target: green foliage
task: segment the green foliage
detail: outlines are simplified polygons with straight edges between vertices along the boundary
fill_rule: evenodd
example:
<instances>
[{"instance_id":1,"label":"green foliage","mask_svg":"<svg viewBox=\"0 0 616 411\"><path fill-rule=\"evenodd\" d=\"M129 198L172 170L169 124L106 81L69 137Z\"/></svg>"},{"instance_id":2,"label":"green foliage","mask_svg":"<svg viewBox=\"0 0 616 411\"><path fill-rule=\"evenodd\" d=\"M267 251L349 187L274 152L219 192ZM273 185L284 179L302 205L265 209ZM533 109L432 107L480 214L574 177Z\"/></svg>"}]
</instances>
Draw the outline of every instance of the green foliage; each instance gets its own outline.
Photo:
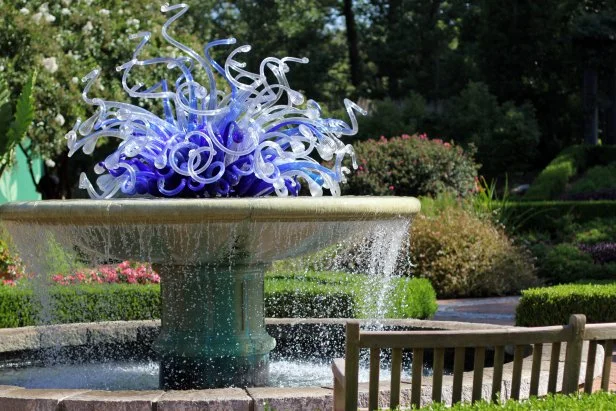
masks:
<instances>
[{"instance_id":1,"label":"green foliage","mask_svg":"<svg viewBox=\"0 0 616 411\"><path fill-rule=\"evenodd\" d=\"M459 403L450 407L442 403L438 403L422 407L421 410L430 411L535 411L555 411L559 410L580 411L592 410L603 411L608 411L616 408L616 396L608 392L598 392L590 395L580 394L562 395L564 394L549 395L545 397L539 398L534 397L530 399L521 401L513 400L509 400L498 404L481 401L473 404L465 403Z\"/></svg>"},{"instance_id":2,"label":"green foliage","mask_svg":"<svg viewBox=\"0 0 616 411\"><path fill-rule=\"evenodd\" d=\"M283 318L300 317L307 317L354 318L358 316L359 308L357 298L360 288L359 278L349 275L337 273L321 272L297 273L279 271L275 273L267 273L265 284L265 296L266 316Z\"/></svg>"},{"instance_id":3,"label":"green foliage","mask_svg":"<svg viewBox=\"0 0 616 411\"><path fill-rule=\"evenodd\" d=\"M411 92L409 96L402 100L396 101L389 99L374 101L369 105L367 116L358 117L359 129L358 139L377 138L381 136L397 136L406 133L412 134L421 130L426 116L426 103L424 98L417 93Z\"/></svg>"},{"instance_id":4,"label":"green foliage","mask_svg":"<svg viewBox=\"0 0 616 411\"><path fill-rule=\"evenodd\" d=\"M66 323L123 320L138 320L160 318L160 287L156 285L144 285L136 286L120 284L109 285L84 285L67 287L63 286L49 287L49 298L44 300L49 302L49 317L53 323ZM31 288L19 287L0 287L0 328L29 326L40 324L41 303L38 297Z\"/></svg>"},{"instance_id":5,"label":"green foliage","mask_svg":"<svg viewBox=\"0 0 616 411\"><path fill-rule=\"evenodd\" d=\"M388 318L405 318L424 319L432 317L436 312L438 307L436 301L436 293L429 280L421 278L407 278L398 279L395 286L387 297L389 304L387 315Z\"/></svg>"},{"instance_id":6,"label":"green foliage","mask_svg":"<svg viewBox=\"0 0 616 411\"><path fill-rule=\"evenodd\" d=\"M5 80L0 75L0 177L5 169L12 164L14 150L23 140L34 118L34 97L33 90L36 79L36 71L29 76L18 97L15 107L12 106L8 86Z\"/></svg>"},{"instance_id":7,"label":"green foliage","mask_svg":"<svg viewBox=\"0 0 616 411\"><path fill-rule=\"evenodd\" d=\"M585 193L608 189L612 189L616 188L616 163L612 163L605 166L596 166L589 168L583 176L579 180L575 181L567 191L570 193Z\"/></svg>"},{"instance_id":8,"label":"green foliage","mask_svg":"<svg viewBox=\"0 0 616 411\"><path fill-rule=\"evenodd\" d=\"M567 148L551 161L535 180L528 191L523 198L525 200L545 200L556 199L562 196L567 188L568 183L574 178L594 166L607 166L611 163L616 161L616 147L604 146L587 146L575 145ZM608 177L609 181L613 181L613 176L604 176L604 169L600 168L592 173L590 183L595 184L599 183L601 176ZM586 183L580 183L582 190ZM575 192L581 192L574 188Z\"/></svg>"},{"instance_id":9,"label":"green foliage","mask_svg":"<svg viewBox=\"0 0 616 411\"><path fill-rule=\"evenodd\" d=\"M520 201L516 202L510 201L508 204L509 211L514 218L520 219L521 223L518 227L519 230L533 230L549 232L563 231L572 223L583 223L591 221L598 218L610 218L616 215L616 201L610 200L601 200L597 201Z\"/></svg>"},{"instance_id":10,"label":"green foliage","mask_svg":"<svg viewBox=\"0 0 616 411\"><path fill-rule=\"evenodd\" d=\"M504 170L527 170L533 163L540 134L534 109L528 102L518 107L511 101L500 104L495 96L491 94L485 83L470 82L460 95L452 98L448 103L443 120L447 127L447 134L457 142L466 144L473 143L477 148L477 161L482 164L481 174L492 176L499 175Z\"/></svg>"},{"instance_id":11,"label":"green foliage","mask_svg":"<svg viewBox=\"0 0 616 411\"><path fill-rule=\"evenodd\" d=\"M265 283L266 305L266 315L273 317L300 317L361 318L369 316L370 310L368 294L374 294L374 290L370 288L370 283L365 275L336 272L289 272L282 269L267 274ZM430 283L423 278L393 278L394 286L385 299L387 303L385 317L390 318L414 318L423 319L431 317L437 309L435 292Z\"/></svg>"},{"instance_id":12,"label":"green foliage","mask_svg":"<svg viewBox=\"0 0 616 411\"><path fill-rule=\"evenodd\" d=\"M465 151L460 147L437 139L430 140L424 135L416 136L404 135L388 139L383 137L379 140L368 140L354 145L359 167L354 176L349 178L349 183L343 186L343 193L357 195L388 195L417 196L434 195L444 192L452 192L460 196L467 196L474 192L477 166L472 159L474 152L472 147Z\"/></svg>"},{"instance_id":13,"label":"green foliage","mask_svg":"<svg viewBox=\"0 0 616 411\"><path fill-rule=\"evenodd\" d=\"M522 291L522 296L516 310L516 325L521 326L542 326L566 324L571 314L584 314L587 318L587 322L591 323L610 322L616 322L616 311L614 307L616 303L616 283L608 284L571 284L542 288L534 288Z\"/></svg>"},{"instance_id":14,"label":"green foliage","mask_svg":"<svg viewBox=\"0 0 616 411\"><path fill-rule=\"evenodd\" d=\"M616 217L610 218L597 218L587 222L581 223L575 223L570 225L570 232L573 236L572 240L576 243L589 244L594 244L602 242L616 242Z\"/></svg>"},{"instance_id":15,"label":"green foliage","mask_svg":"<svg viewBox=\"0 0 616 411\"><path fill-rule=\"evenodd\" d=\"M555 199L563 193L569 180L579 172L577 170L585 168L586 158L586 151L580 146L572 146L563 151L553 160L548 165L537 177L524 197L525 200L542 200Z\"/></svg>"},{"instance_id":16,"label":"green foliage","mask_svg":"<svg viewBox=\"0 0 616 411\"><path fill-rule=\"evenodd\" d=\"M502 230L489 219L481 218L472 211L460 207L448 209L442 212L432 212L432 216L420 215L414 220L411 229L411 257L416 266L413 271L416 276L429 279L439 298L477 297L512 294L538 283L531 256L512 242Z\"/></svg>"},{"instance_id":17,"label":"green foliage","mask_svg":"<svg viewBox=\"0 0 616 411\"><path fill-rule=\"evenodd\" d=\"M590 254L581 251L576 245L565 243L561 243L549 249L539 263L539 277L546 278L556 283L569 283L578 281L584 279L605 279L616 278L616 263L599 264L595 264Z\"/></svg>"}]
</instances>

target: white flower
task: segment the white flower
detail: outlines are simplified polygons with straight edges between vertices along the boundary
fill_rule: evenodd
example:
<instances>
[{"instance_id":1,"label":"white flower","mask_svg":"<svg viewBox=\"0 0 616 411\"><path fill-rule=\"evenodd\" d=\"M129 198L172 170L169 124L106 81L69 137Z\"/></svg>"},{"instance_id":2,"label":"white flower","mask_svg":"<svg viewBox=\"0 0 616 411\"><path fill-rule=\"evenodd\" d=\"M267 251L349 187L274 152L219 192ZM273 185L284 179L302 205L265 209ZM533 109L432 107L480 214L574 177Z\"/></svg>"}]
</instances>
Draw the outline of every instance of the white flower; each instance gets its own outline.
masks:
<instances>
[{"instance_id":1,"label":"white flower","mask_svg":"<svg viewBox=\"0 0 616 411\"><path fill-rule=\"evenodd\" d=\"M22 8L18 11L23 15L28 15L30 12L30 10L24 7L25 8Z\"/></svg>"},{"instance_id":2,"label":"white flower","mask_svg":"<svg viewBox=\"0 0 616 411\"><path fill-rule=\"evenodd\" d=\"M70 15L71 13L70 9L66 8L62 8L61 10L61 14L64 15Z\"/></svg>"},{"instance_id":3,"label":"white flower","mask_svg":"<svg viewBox=\"0 0 616 411\"><path fill-rule=\"evenodd\" d=\"M3 72L5 69L4 65L0 65L0 72Z\"/></svg>"},{"instance_id":4,"label":"white flower","mask_svg":"<svg viewBox=\"0 0 616 411\"><path fill-rule=\"evenodd\" d=\"M126 21L127 25L131 26L132 25L137 26L141 23L140 22L139 20L135 18L131 18Z\"/></svg>"},{"instance_id":5,"label":"white flower","mask_svg":"<svg viewBox=\"0 0 616 411\"><path fill-rule=\"evenodd\" d=\"M56 57L51 57L47 58L43 58L42 63L42 64L45 69L46 70L51 73L55 73L58 69L58 65L57 62Z\"/></svg>"},{"instance_id":6,"label":"white flower","mask_svg":"<svg viewBox=\"0 0 616 411\"><path fill-rule=\"evenodd\" d=\"M105 16L109 16L110 14L110 10L106 9L101 9L100 11L99 9L99 14Z\"/></svg>"},{"instance_id":7,"label":"white flower","mask_svg":"<svg viewBox=\"0 0 616 411\"><path fill-rule=\"evenodd\" d=\"M74 84L78 84L79 82L79 78L77 77L72 77L71 82Z\"/></svg>"},{"instance_id":8,"label":"white flower","mask_svg":"<svg viewBox=\"0 0 616 411\"><path fill-rule=\"evenodd\" d=\"M38 10L42 13L47 13L49 10L48 3L43 3L39 8Z\"/></svg>"},{"instance_id":9,"label":"white flower","mask_svg":"<svg viewBox=\"0 0 616 411\"><path fill-rule=\"evenodd\" d=\"M36 13L32 15L32 19L33 19L35 23L39 23L43 16L43 14L39 12Z\"/></svg>"},{"instance_id":10,"label":"white flower","mask_svg":"<svg viewBox=\"0 0 616 411\"><path fill-rule=\"evenodd\" d=\"M45 164L48 168L52 168L55 167L56 163L51 159L45 159Z\"/></svg>"},{"instance_id":11,"label":"white flower","mask_svg":"<svg viewBox=\"0 0 616 411\"><path fill-rule=\"evenodd\" d=\"M62 2L64 5L68 7L69 5L70 7L71 1L72 0L62 0Z\"/></svg>"},{"instance_id":12,"label":"white flower","mask_svg":"<svg viewBox=\"0 0 616 411\"><path fill-rule=\"evenodd\" d=\"M56 17L48 13L47 13L43 16L45 16L45 21L49 23L51 23L55 21L56 19Z\"/></svg>"},{"instance_id":13,"label":"white flower","mask_svg":"<svg viewBox=\"0 0 616 411\"><path fill-rule=\"evenodd\" d=\"M65 123L65 118L61 115L63 114L58 114L54 119L54 120L59 126L63 126Z\"/></svg>"},{"instance_id":14,"label":"white flower","mask_svg":"<svg viewBox=\"0 0 616 411\"><path fill-rule=\"evenodd\" d=\"M88 33L90 33L93 29L94 28L92 23L93 22L89 21L83 26L82 31L87 34Z\"/></svg>"}]
</instances>

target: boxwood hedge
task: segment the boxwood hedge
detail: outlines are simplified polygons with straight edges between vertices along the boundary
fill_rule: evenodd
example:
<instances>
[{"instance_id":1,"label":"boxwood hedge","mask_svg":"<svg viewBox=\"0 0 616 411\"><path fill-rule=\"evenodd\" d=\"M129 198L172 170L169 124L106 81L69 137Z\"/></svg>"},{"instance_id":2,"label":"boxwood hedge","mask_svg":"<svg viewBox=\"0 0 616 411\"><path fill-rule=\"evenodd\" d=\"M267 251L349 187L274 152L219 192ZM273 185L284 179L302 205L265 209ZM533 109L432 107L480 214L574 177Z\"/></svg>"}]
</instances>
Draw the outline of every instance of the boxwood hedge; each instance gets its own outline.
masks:
<instances>
[{"instance_id":1,"label":"boxwood hedge","mask_svg":"<svg viewBox=\"0 0 616 411\"><path fill-rule=\"evenodd\" d=\"M44 323L66 323L123 320L140 320L160 318L160 285L97 284L91 285L52 286L36 292L31 288L23 286L12 287L0 286L0 328L22 327ZM365 293L370 291L363 284L364 276L335 273L275 273L267 275L265 283L265 308L267 317L361 317L366 315ZM391 302L387 316L399 318L428 318L436 312L436 297L433 289L426 279L397 279L392 294L389 298Z\"/></svg>"},{"instance_id":2,"label":"boxwood hedge","mask_svg":"<svg viewBox=\"0 0 616 411\"><path fill-rule=\"evenodd\" d=\"M572 411L579 410L607 411L616 409L616 395L605 392L599 392L589 395L584 395L572 394L567 396L560 394L520 401L510 400L501 404L497 404L485 402L478 402L474 404L460 403L450 407L440 403L431 405L421 408L421 410L430 411L489 411L493 410L506 411L543 411L568 410Z\"/></svg>"},{"instance_id":3,"label":"boxwood hedge","mask_svg":"<svg viewBox=\"0 0 616 411\"><path fill-rule=\"evenodd\" d=\"M534 288L523 291L516 312L516 324L520 326L542 326L566 324L571 314L585 314L589 323L610 322L616 322L616 283L609 283L605 284L570 284L541 288Z\"/></svg>"}]
</instances>

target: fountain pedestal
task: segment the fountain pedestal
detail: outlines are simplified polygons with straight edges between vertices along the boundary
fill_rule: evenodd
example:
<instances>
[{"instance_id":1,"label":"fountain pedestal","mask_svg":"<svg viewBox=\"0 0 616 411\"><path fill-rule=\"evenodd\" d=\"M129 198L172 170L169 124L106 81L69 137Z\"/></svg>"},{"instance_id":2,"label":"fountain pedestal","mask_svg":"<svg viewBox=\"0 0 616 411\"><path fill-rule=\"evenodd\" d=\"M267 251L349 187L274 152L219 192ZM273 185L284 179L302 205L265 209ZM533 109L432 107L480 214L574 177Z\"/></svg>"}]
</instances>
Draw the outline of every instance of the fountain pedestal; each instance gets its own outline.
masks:
<instances>
[{"instance_id":1,"label":"fountain pedestal","mask_svg":"<svg viewBox=\"0 0 616 411\"><path fill-rule=\"evenodd\" d=\"M161 264L154 267L161 275L162 321L161 332L156 345L160 358L160 389L198 389L235 386L258 386L267 384L269 353L275 346L275 340L266 333L264 318L264 265L214 265L201 263L192 265L173 265Z\"/></svg>"}]
</instances>

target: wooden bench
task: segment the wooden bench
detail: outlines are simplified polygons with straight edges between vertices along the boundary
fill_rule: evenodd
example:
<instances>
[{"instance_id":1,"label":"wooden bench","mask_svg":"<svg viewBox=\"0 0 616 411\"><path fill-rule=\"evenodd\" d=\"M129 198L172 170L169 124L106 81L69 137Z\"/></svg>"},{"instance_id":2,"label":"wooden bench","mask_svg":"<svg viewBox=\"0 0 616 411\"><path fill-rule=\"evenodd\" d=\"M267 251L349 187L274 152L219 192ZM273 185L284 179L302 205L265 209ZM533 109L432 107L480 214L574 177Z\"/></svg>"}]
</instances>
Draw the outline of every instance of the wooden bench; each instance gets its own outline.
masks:
<instances>
[{"instance_id":1,"label":"wooden bench","mask_svg":"<svg viewBox=\"0 0 616 411\"><path fill-rule=\"evenodd\" d=\"M452 403L460 402L462 398L465 349L474 349L474 360L472 390L472 402L481 399L486 348L494 348L494 358L491 395L493 402L498 400L503 379L503 366L506 346L513 346L513 364L510 397L519 400L524 354L529 345L533 347L530 387L530 395L538 395L542 356L544 344L551 344L547 392L557 393L558 366L560 361L561 344L566 343L562 392L571 393L578 390L584 340L589 341L584 386L585 393L591 392L598 342L602 342L606 353L602 368L601 390L608 390L613 342L616 337L616 323L586 325L585 315L571 315L569 325L531 328L514 327L502 329L448 331L361 331L359 323L354 321L346 323L346 338L345 359L335 359L332 365L334 377L334 410L358 410L358 378L360 349L365 348L370 350L368 410L378 409L380 357L382 349L391 349L391 375L389 407L394 409L400 405L401 372L403 349L412 350L411 383L410 405L420 407L424 353L428 349L433 350L433 370L431 400L435 402L442 402L444 359L446 349L454 349Z\"/></svg>"}]
</instances>

